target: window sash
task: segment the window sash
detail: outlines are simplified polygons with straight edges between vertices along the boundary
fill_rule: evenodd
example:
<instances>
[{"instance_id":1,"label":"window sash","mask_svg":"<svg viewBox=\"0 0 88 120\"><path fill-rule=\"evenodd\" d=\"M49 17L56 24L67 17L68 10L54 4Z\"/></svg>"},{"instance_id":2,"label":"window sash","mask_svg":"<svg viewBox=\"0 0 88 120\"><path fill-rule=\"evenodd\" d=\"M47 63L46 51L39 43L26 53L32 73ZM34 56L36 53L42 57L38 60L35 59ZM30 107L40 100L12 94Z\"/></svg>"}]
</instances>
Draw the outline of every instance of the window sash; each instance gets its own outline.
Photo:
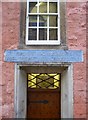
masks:
<instances>
[{"instance_id":1,"label":"window sash","mask_svg":"<svg viewBox=\"0 0 88 120\"><path fill-rule=\"evenodd\" d=\"M59 45L60 43L60 15L59 4L59 0L53 0L55 1L51 0L27 0L27 10L26 25L26 45ZM37 5L37 13L29 13L29 6L30 2L38 2L36 3L43 2L47 2L47 13L39 13L39 8ZM36 28L37 30L37 34L36 32L37 36L37 39L35 40L30 40L28 39L29 37L28 38L29 32L28 30L31 28L32 30L32 28ZM46 41L44 38L44 40L40 39L39 41L39 29L42 28L47 29L47 34L46 32L47 36L47 37ZM52 2L57 2L57 13L49 13L49 3ZM47 16L47 26L39 26L39 18L40 14L42 16L43 15ZM32 14L32 16L36 15L37 16L37 20L36 23L37 21L37 26L29 26L29 18ZM49 17L53 15L53 16L57 16L57 20L56 23L57 21L57 26L49 26L50 22L49 21ZM56 31L56 38L58 39L49 39L50 30L49 32L50 28L51 29L56 29L57 33Z\"/></svg>"}]
</instances>

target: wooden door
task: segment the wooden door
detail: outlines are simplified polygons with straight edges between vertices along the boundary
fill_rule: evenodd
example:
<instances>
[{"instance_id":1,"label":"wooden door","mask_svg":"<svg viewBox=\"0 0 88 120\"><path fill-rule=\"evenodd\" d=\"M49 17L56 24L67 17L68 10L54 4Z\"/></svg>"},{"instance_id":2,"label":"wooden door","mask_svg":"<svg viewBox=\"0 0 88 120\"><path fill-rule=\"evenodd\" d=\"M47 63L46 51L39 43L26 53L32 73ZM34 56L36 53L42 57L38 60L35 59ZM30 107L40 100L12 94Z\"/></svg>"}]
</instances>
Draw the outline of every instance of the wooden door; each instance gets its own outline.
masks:
<instances>
[{"instance_id":1,"label":"wooden door","mask_svg":"<svg viewBox=\"0 0 88 120\"><path fill-rule=\"evenodd\" d=\"M58 87L55 89L50 89L46 88L48 89L38 88L32 88L28 87L28 93L27 108L27 118L31 118L29 119L35 118L35 120L38 118L42 118L43 120L43 118L52 119L52 118L56 119L60 118L61 114L61 109L60 111L61 105L60 101L61 101L60 91L60 87ZM43 81L44 83L44 80Z\"/></svg>"},{"instance_id":2,"label":"wooden door","mask_svg":"<svg viewBox=\"0 0 88 120\"><path fill-rule=\"evenodd\" d=\"M28 89L28 118L60 118L60 91L58 89L52 90L46 90L48 89L44 90L42 89L43 90L38 89L34 90L36 89Z\"/></svg>"}]
</instances>

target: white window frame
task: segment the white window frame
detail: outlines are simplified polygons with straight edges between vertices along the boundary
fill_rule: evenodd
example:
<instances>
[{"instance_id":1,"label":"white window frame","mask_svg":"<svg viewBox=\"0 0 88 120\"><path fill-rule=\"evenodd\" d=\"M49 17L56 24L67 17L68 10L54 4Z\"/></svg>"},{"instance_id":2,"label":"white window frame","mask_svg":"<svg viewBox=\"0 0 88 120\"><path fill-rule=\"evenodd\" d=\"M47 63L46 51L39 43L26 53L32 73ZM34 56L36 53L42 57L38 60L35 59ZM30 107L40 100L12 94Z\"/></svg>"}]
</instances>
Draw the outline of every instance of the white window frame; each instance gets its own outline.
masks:
<instances>
[{"instance_id":1,"label":"white window frame","mask_svg":"<svg viewBox=\"0 0 88 120\"><path fill-rule=\"evenodd\" d=\"M26 25L26 45L60 45L60 6L59 2L61 1L58 0L27 0L27 10ZM49 18L47 22L48 25L45 27L44 26L40 27L39 24L37 24L37 40L28 40L28 29L30 28L34 28L36 27L31 27L27 26L29 25L29 15L41 15L39 14L44 15L50 15L48 16L53 15L57 15L58 16L57 21L58 25L55 27L50 27L49 24ZM39 7L37 13L29 13L29 2L39 2L37 3L42 2L57 2L58 7L57 5L58 9L58 13L49 13L49 3L47 6L48 12L46 13L39 13ZM38 36L39 30L39 28L46 28L48 29L47 32L47 40L39 40L39 34ZM49 40L49 32L49 28L54 28L52 29L56 28L57 30L58 39L56 40ZM38 18L37 23L38 23L39 23L39 19Z\"/></svg>"}]
</instances>

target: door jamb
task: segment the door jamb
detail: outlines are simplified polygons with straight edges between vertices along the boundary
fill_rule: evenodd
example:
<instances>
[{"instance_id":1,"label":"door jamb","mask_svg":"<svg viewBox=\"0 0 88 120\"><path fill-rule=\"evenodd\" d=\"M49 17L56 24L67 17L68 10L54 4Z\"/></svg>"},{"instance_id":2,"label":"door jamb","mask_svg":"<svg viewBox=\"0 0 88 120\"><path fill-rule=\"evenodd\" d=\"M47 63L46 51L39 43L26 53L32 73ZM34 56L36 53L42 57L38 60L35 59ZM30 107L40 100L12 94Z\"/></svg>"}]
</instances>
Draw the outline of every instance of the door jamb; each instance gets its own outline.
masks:
<instances>
[{"instance_id":1,"label":"door jamb","mask_svg":"<svg viewBox=\"0 0 88 120\"><path fill-rule=\"evenodd\" d=\"M23 68L22 70L22 65L19 65L15 64L15 76L14 80L15 78L14 89L14 108L15 116L13 117L18 118L26 118L27 110L27 74L25 70ZM70 66L69 64L67 68L66 66L66 69L62 72L61 83L61 118L73 118L73 66L71 63Z\"/></svg>"}]
</instances>

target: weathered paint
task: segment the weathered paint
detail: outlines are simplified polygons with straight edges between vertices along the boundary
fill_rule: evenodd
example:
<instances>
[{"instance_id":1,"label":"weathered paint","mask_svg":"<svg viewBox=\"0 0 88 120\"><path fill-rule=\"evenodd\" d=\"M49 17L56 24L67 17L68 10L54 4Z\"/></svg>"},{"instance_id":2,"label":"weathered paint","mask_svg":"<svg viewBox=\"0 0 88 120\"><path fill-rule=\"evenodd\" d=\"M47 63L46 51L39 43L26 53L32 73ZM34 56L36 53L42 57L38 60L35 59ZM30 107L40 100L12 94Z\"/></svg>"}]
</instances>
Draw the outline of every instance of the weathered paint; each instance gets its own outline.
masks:
<instances>
[{"instance_id":1,"label":"weathered paint","mask_svg":"<svg viewBox=\"0 0 88 120\"><path fill-rule=\"evenodd\" d=\"M67 62L82 62L83 60L83 52L80 50L6 50L5 53L5 61L8 62L13 62L17 63L21 62L26 63L24 62L29 63L52 63Z\"/></svg>"}]
</instances>

